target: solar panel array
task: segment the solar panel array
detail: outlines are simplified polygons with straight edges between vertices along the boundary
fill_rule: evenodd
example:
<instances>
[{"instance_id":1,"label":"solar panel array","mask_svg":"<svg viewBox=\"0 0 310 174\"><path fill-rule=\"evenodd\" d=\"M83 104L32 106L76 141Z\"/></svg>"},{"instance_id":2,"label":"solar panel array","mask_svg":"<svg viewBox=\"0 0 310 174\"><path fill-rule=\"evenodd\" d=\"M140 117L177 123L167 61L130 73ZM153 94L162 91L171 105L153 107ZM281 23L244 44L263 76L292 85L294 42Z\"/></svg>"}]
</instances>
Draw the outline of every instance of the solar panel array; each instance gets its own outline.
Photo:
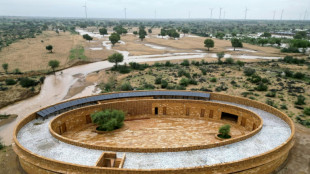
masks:
<instances>
[{"instance_id":1,"label":"solar panel array","mask_svg":"<svg viewBox=\"0 0 310 174\"><path fill-rule=\"evenodd\" d=\"M70 101L55 105L40 111L36 113L42 117L45 117L51 114L64 109L72 107L89 103L94 102L105 100L121 98L137 97L152 96L178 96L195 97L210 98L210 94L208 93L195 92L177 91L145 91L141 92L129 92L121 93L107 94L95 96L88 97Z\"/></svg>"}]
</instances>

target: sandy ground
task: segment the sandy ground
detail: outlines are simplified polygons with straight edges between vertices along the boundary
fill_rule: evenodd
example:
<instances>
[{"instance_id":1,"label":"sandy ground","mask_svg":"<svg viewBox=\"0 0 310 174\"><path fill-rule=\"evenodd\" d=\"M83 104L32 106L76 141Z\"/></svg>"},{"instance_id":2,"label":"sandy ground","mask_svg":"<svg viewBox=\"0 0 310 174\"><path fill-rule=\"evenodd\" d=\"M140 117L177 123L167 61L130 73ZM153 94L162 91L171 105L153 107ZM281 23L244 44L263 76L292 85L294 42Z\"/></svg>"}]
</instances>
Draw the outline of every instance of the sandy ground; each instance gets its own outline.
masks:
<instances>
[{"instance_id":1,"label":"sandy ground","mask_svg":"<svg viewBox=\"0 0 310 174\"><path fill-rule=\"evenodd\" d=\"M148 118L146 114L145 118L149 119L141 119L126 121L124 122L124 126L120 129L102 134L98 134L94 131L97 126L89 123L87 126L77 128L71 131L66 132L61 136L86 144L95 144L100 146L109 147L136 148L140 147L145 148L150 148L179 147L187 147L189 146L213 144L221 141L217 139L216 140L215 135L220 127L223 123L209 121L184 118ZM242 127L232 126L231 129L231 134L233 138L250 133Z\"/></svg>"}]
</instances>

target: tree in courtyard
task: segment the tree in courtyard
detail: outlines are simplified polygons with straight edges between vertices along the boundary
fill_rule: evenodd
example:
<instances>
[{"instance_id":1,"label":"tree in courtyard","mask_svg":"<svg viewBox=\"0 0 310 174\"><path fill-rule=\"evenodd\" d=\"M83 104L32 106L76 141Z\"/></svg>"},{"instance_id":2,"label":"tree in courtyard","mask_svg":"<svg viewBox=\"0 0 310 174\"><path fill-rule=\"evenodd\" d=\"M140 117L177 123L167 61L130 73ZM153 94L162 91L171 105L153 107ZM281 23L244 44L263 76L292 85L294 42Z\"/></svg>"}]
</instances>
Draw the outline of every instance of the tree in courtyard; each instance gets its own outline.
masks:
<instances>
[{"instance_id":1,"label":"tree in courtyard","mask_svg":"<svg viewBox=\"0 0 310 174\"><path fill-rule=\"evenodd\" d=\"M222 58L226 55L225 54L224 52L219 52L218 54L217 52L218 62L218 63L222 63L221 58Z\"/></svg>"},{"instance_id":2,"label":"tree in courtyard","mask_svg":"<svg viewBox=\"0 0 310 174\"><path fill-rule=\"evenodd\" d=\"M46 45L46 50L50 51L51 54L53 51L53 46L52 45L48 45L47 47Z\"/></svg>"},{"instance_id":3,"label":"tree in courtyard","mask_svg":"<svg viewBox=\"0 0 310 174\"><path fill-rule=\"evenodd\" d=\"M231 138L230 134L229 136L230 132L230 128L231 126L227 124L225 125L224 125L219 128L218 137L225 139Z\"/></svg>"},{"instance_id":4,"label":"tree in courtyard","mask_svg":"<svg viewBox=\"0 0 310 174\"><path fill-rule=\"evenodd\" d=\"M2 67L7 75L8 72L8 67L9 67L8 63L4 63L3 65L2 63Z\"/></svg>"},{"instance_id":5,"label":"tree in courtyard","mask_svg":"<svg viewBox=\"0 0 310 174\"><path fill-rule=\"evenodd\" d=\"M115 63L115 67L117 68L118 63L123 61L124 59L123 55L119 53L115 53L113 54L108 57L108 61L112 63Z\"/></svg>"},{"instance_id":6,"label":"tree in courtyard","mask_svg":"<svg viewBox=\"0 0 310 174\"><path fill-rule=\"evenodd\" d=\"M116 33L112 33L110 37L109 38L109 39L111 42L113 46L120 40L120 35Z\"/></svg>"},{"instance_id":7,"label":"tree in courtyard","mask_svg":"<svg viewBox=\"0 0 310 174\"><path fill-rule=\"evenodd\" d=\"M123 111L119 110L111 110L107 109L109 110L99 111L101 112L96 112L92 114L91 115L92 122L98 125L98 126L96 129L100 131L113 131L113 130L121 128L123 125L125 114Z\"/></svg>"},{"instance_id":8,"label":"tree in courtyard","mask_svg":"<svg viewBox=\"0 0 310 174\"><path fill-rule=\"evenodd\" d=\"M50 60L48 64L52 69L55 74L55 70L58 66L59 67L60 62L57 60Z\"/></svg>"},{"instance_id":9,"label":"tree in courtyard","mask_svg":"<svg viewBox=\"0 0 310 174\"><path fill-rule=\"evenodd\" d=\"M207 46L209 52L209 48L213 48L214 46L214 41L211 39L206 39L204 42L206 48Z\"/></svg>"},{"instance_id":10,"label":"tree in courtyard","mask_svg":"<svg viewBox=\"0 0 310 174\"><path fill-rule=\"evenodd\" d=\"M104 35L108 34L107 29L106 28L103 28L99 29L99 31L100 35Z\"/></svg>"},{"instance_id":11,"label":"tree in courtyard","mask_svg":"<svg viewBox=\"0 0 310 174\"><path fill-rule=\"evenodd\" d=\"M243 47L243 45L241 41L242 40L240 40L236 38L232 38L231 41L232 47L234 47L234 52L236 47L241 48Z\"/></svg>"}]
</instances>

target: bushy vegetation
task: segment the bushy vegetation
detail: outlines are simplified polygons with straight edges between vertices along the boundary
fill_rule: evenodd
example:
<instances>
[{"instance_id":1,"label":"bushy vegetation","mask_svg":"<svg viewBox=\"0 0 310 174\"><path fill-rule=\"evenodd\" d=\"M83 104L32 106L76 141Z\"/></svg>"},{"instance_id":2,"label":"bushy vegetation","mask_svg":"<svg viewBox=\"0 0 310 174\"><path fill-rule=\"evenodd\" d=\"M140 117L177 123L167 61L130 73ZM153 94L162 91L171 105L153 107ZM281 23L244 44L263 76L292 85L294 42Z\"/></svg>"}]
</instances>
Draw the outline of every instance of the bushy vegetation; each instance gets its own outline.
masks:
<instances>
[{"instance_id":1,"label":"bushy vegetation","mask_svg":"<svg viewBox=\"0 0 310 174\"><path fill-rule=\"evenodd\" d=\"M244 71L243 71L246 76L251 76L257 71L255 69L249 68L245 68Z\"/></svg>"},{"instance_id":2,"label":"bushy vegetation","mask_svg":"<svg viewBox=\"0 0 310 174\"><path fill-rule=\"evenodd\" d=\"M227 124L225 125L224 125L219 128L218 135L217 136L224 139L228 139L232 137L228 134L230 134L230 130L231 126Z\"/></svg>"},{"instance_id":3,"label":"bushy vegetation","mask_svg":"<svg viewBox=\"0 0 310 174\"><path fill-rule=\"evenodd\" d=\"M25 78L21 78L19 82L22 87L26 88L33 87L37 85L38 85L39 82L30 78L26 77Z\"/></svg>"},{"instance_id":4,"label":"bushy vegetation","mask_svg":"<svg viewBox=\"0 0 310 174\"><path fill-rule=\"evenodd\" d=\"M297 105L305 105L306 104L305 101L306 98L302 95L298 95L297 97L297 101L294 103Z\"/></svg>"},{"instance_id":5,"label":"bushy vegetation","mask_svg":"<svg viewBox=\"0 0 310 174\"><path fill-rule=\"evenodd\" d=\"M5 81L6 85L14 85L18 82L13 79L6 79Z\"/></svg>"},{"instance_id":6,"label":"bushy vegetation","mask_svg":"<svg viewBox=\"0 0 310 174\"><path fill-rule=\"evenodd\" d=\"M119 110L106 110L102 111L96 112L90 115L93 123L97 124L98 126L96 129L100 131L113 131L113 130L121 128L123 125L125 114L123 111Z\"/></svg>"}]
</instances>

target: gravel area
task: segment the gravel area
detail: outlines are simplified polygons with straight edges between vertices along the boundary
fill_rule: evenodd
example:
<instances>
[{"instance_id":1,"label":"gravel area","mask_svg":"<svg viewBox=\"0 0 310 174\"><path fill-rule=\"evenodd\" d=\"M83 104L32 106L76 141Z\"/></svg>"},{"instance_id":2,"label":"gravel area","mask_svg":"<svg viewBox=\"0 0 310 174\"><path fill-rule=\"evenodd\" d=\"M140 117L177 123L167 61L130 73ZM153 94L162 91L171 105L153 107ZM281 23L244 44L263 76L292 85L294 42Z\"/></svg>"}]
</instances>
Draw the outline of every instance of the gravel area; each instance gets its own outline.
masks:
<instances>
[{"instance_id":1,"label":"gravel area","mask_svg":"<svg viewBox=\"0 0 310 174\"><path fill-rule=\"evenodd\" d=\"M219 101L213 101L234 105L248 109L258 114L263 120L263 127L261 131L255 135L243 141L219 147L207 149L190 151L176 152L144 153L136 153L126 152L126 158L124 168L139 169L157 169L176 168L202 166L228 162L239 160L260 154L272 150L286 141L291 136L291 129L284 121L270 113L254 108L242 105ZM56 139L49 133L48 125L53 117L45 120L34 120L25 125L19 132L17 138L20 143L26 148L36 154L49 158L70 163L90 166L94 166L97 160L103 151L88 149L67 144ZM122 152L117 152L118 157L122 157L124 153ZM38 125L34 123L42 123Z\"/></svg>"}]
</instances>

